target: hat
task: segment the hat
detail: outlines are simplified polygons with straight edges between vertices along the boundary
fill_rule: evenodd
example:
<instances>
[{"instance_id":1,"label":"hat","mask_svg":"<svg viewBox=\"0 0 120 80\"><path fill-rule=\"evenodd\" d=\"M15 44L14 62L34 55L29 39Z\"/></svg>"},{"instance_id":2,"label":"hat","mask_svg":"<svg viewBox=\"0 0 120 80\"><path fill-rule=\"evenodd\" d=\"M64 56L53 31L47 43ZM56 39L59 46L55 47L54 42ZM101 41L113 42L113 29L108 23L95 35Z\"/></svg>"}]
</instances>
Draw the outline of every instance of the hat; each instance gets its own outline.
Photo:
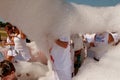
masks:
<instances>
[{"instance_id":1,"label":"hat","mask_svg":"<svg viewBox=\"0 0 120 80\"><path fill-rule=\"evenodd\" d=\"M114 40L114 42L118 42L119 38L120 38L118 33L110 33L112 36Z\"/></svg>"},{"instance_id":2,"label":"hat","mask_svg":"<svg viewBox=\"0 0 120 80\"><path fill-rule=\"evenodd\" d=\"M70 41L70 38L68 37L62 36L58 39L60 39L60 41L66 42Z\"/></svg>"}]
</instances>

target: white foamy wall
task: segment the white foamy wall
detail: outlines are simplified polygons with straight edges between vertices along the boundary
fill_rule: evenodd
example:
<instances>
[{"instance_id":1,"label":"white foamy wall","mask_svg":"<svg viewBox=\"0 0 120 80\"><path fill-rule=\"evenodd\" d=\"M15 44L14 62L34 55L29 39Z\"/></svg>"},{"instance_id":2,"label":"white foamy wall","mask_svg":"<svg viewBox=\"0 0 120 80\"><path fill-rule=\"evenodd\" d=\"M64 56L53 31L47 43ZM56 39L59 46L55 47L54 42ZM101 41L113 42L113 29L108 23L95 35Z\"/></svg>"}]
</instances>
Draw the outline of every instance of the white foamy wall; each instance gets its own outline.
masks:
<instances>
[{"instance_id":1,"label":"white foamy wall","mask_svg":"<svg viewBox=\"0 0 120 80\"><path fill-rule=\"evenodd\" d=\"M78 33L95 32L109 30L119 31L120 25L119 20L120 22L120 18L117 16L120 16L120 9L119 11L120 6L119 5L110 7L93 7L85 5L70 4L66 2L63 0L35 0L37 1L29 0L30 1L26 0L27 1L21 0L14 0L10 1L6 0L2 0L0 5L0 9L1 11L0 16L7 21L19 27L19 28L23 30L23 32L27 34L30 39L35 40L40 49L44 51L47 51L49 47L47 46L49 46L47 42L51 41L50 42L49 44L53 42L54 40L55 39L62 35L68 35L72 33Z\"/></svg>"}]
</instances>

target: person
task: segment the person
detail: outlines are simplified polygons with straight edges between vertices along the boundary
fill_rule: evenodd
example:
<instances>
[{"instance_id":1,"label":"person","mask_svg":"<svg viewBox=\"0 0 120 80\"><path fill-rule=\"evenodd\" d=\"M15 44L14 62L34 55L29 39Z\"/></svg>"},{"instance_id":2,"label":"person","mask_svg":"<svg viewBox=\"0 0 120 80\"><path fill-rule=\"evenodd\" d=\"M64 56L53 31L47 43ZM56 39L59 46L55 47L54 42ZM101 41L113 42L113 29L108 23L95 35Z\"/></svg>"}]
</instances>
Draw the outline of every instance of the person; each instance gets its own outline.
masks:
<instances>
[{"instance_id":1,"label":"person","mask_svg":"<svg viewBox=\"0 0 120 80\"><path fill-rule=\"evenodd\" d=\"M13 27L14 37L14 45L16 46L14 46L17 56L16 55L15 60L19 60L18 61L20 60L25 61L30 61L31 57L29 48L26 46L26 35L20 30L15 26Z\"/></svg>"},{"instance_id":2,"label":"person","mask_svg":"<svg viewBox=\"0 0 120 80\"><path fill-rule=\"evenodd\" d=\"M118 45L115 43L118 43L120 38L119 39L119 35L117 33L109 32L104 32L102 33L97 33L94 38L94 46L95 44L94 50L92 49L95 53L94 57L92 58L96 61L99 61L104 54L106 51L107 53L107 51L109 47L107 46L112 45Z\"/></svg>"},{"instance_id":3,"label":"person","mask_svg":"<svg viewBox=\"0 0 120 80\"><path fill-rule=\"evenodd\" d=\"M87 33L83 35L83 37L82 35L84 44L89 50L90 47L94 47L94 38L96 34L94 33L92 33L90 34Z\"/></svg>"},{"instance_id":4,"label":"person","mask_svg":"<svg viewBox=\"0 0 120 80\"><path fill-rule=\"evenodd\" d=\"M74 69L75 71L74 66L74 58L75 60L74 56L74 52L75 54L74 49L74 44L72 40L71 39L70 48L71 56L72 64L71 68L72 74L72 78L74 75Z\"/></svg>"},{"instance_id":5,"label":"person","mask_svg":"<svg viewBox=\"0 0 120 80\"><path fill-rule=\"evenodd\" d=\"M55 40L55 43L52 48L50 53L51 53L52 58L53 56L53 67L56 71L60 80L71 80L72 76L71 66L72 66L71 56L70 49L70 37L67 37L61 36L59 39Z\"/></svg>"},{"instance_id":6,"label":"person","mask_svg":"<svg viewBox=\"0 0 120 80\"><path fill-rule=\"evenodd\" d=\"M108 47L107 49L107 47L109 38L109 33L107 32L104 32L100 33L96 33L95 37L94 38L94 46L96 47L90 49L92 50L95 52L94 55L93 59L96 61L99 61L105 52L107 52ZM93 49L94 49L95 50L93 50Z\"/></svg>"},{"instance_id":7,"label":"person","mask_svg":"<svg viewBox=\"0 0 120 80\"><path fill-rule=\"evenodd\" d=\"M5 26L5 30L7 33L10 28L12 29L12 24L8 22L6 22Z\"/></svg>"},{"instance_id":8,"label":"person","mask_svg":"<svg viewBox=\"0 0 120 80\"><path fill-rule=\"evenodd\" d=\"M75 52L71 53L75 55L71 55L75 57L73 58L74 60L74 76L77 74L79 69L84 61L85 57L84 47L83 44L82 37L78 34L72 34L71 37L71 39L74 45L73 46L74 51Z\"/></svg>"},{"instance_id":9,"label":"person","mask_svg":"<svg viewBox=\"0 0 120 80\"><path fill-rule=\"evenodd\" d=\"M12 35L13 35L12 26L13 28L12 24L8 23L6 23L5 27L5 31L6 31L8 36L7 37L6 42L4 44L8 49L6 59L10 61L13 61L14 56L16 55L14 49L13 37L14 38Z\"/></svg>"},{"instance_id":10,"label":"person","mask_svg":"<svg viewBox=\"0 0 120 80\"><path fill-rule=\"evenodd\" d=\"M95 47L94 42L94 38L96 34L97 33L86 33L82 35L84 48L85 48L86 57L94 57L94 53L95 52L91 51L91 47Z\"/></svg>"},{"instance_id":11,"label":"person","mask_svg":"<svg viewBox=\"0 0 120 80\"><path fill-rule=\"evenodd\" d=\"M1 80L17 80L16 74L16 70L12 62L11 62L7 60L4 60L0 62L0 74Z\"/></svg>"},{"instance_id":12,"label":"person","mask_svg":"<svg viewBox=\"0 0 120 80\"><path fill-rule=\"evenodd\" d=\"M116 32L109 32L109 33L111 36L113 40L109 39L113 42L113 46L117 46L119 44L120 40L120 35Z\"/></svg>"}]
</instances>

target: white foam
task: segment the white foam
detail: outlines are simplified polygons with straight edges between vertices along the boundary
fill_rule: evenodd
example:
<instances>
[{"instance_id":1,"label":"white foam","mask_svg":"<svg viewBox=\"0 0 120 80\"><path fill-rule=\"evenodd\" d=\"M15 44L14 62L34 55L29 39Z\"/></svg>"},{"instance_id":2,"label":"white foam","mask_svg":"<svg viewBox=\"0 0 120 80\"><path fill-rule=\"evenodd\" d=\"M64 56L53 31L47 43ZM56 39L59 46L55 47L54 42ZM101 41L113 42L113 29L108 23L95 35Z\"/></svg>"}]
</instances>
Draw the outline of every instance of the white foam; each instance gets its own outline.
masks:
<instances>
[{"instance_id":1,"label":"white foam","mask_svg":"<svg viewBox=\"0 0 120 80\"><path fill-rule=\"evenodd\" d=\"M52 44L56 38L57 38L61 35L69 35L72 33L85 33L89 32L89 33L106 31L107 30L120 32L120 9L120 5L113 6L107 7L93 7L85 5L70 4L66 2L63 0L34 0L36 1L31 0L27 1L29 0L2 0L0 3L0 16L6 21L10 22L18 27L32 40L34 40L39 48L40 51L42 51L47 54L49 53L49 49ZM98 80L98 78L104 80L102 79L106 79L104 76L98 75L104 73L109 80L117 79L118 80L119 76L118 75L119 73L120 71L117 71L118 67L115 66L109 67L108 70L112 70L107 72L112 73L113 73L113 75L111 74L107 75L107 74L103 68L107 69L107 67L105 67L108 65L110 66L112 66L107 63L104 63L104 60L103 63L104 64L102 67L102 64L98 63L94 63L94 61L92 61L88 59L88 63L85 64L82 72L80 71L81 74L78 77L80 77L81 80L96 80L96 78L90 76L96 76L96 72L98 74L97 79ZM107 56L104 58L108 59L116 57L116 56L112 55L114 56L108 57ZM120 55L116 53L120 52L116 50L115 50L115 55ZM117 62L116 58L115 61L115 65L119 65ZM92 74L87 77L85 76L89 73L90 73ZM99 68L101 72L98 72ZM114 74L116 71L118 74ZM114 71L113 68L116 68ZM103 66L105 65L107 65L105 66L104 68ZM91 70L89 72L87 70ZM77 80L77 77L76 78L75 80ZM110 78L107 77L111 76L110 77ZM94 71L93 73L91 72ZM47 80L49 79L44 79Z\"/></svg>"}]
</instances>

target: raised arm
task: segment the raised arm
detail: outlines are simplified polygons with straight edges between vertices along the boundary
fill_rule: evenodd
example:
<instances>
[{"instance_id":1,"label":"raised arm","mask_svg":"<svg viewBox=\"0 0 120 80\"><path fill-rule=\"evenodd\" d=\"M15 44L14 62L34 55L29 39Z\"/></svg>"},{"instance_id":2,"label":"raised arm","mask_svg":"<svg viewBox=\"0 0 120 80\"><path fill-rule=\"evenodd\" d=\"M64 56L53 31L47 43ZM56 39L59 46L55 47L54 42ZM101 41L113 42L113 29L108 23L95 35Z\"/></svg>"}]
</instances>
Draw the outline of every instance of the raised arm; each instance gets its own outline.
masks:
<instances>
[{"instance_id":1,"label":"raised arm","mask_svg":"<svg viewBox=\"0 0 120 80\"><path fill-rule=\"evenodd\" d=\"M24 38L25 40L26 36L22 31L21 29L20 31L20 35L23 40Z\"/></svg>"},{"instance_id":2,"label":"raised arm","mask_svg":"<svg viewBox=\"0 0 120 80\"><path fill-rule=\"evenodd\" d=\"M68 44L68 42L64 42L59 39L55 41L57 45L58 45L64 48L67 48Z\"/></svg>"}]
</instances>

